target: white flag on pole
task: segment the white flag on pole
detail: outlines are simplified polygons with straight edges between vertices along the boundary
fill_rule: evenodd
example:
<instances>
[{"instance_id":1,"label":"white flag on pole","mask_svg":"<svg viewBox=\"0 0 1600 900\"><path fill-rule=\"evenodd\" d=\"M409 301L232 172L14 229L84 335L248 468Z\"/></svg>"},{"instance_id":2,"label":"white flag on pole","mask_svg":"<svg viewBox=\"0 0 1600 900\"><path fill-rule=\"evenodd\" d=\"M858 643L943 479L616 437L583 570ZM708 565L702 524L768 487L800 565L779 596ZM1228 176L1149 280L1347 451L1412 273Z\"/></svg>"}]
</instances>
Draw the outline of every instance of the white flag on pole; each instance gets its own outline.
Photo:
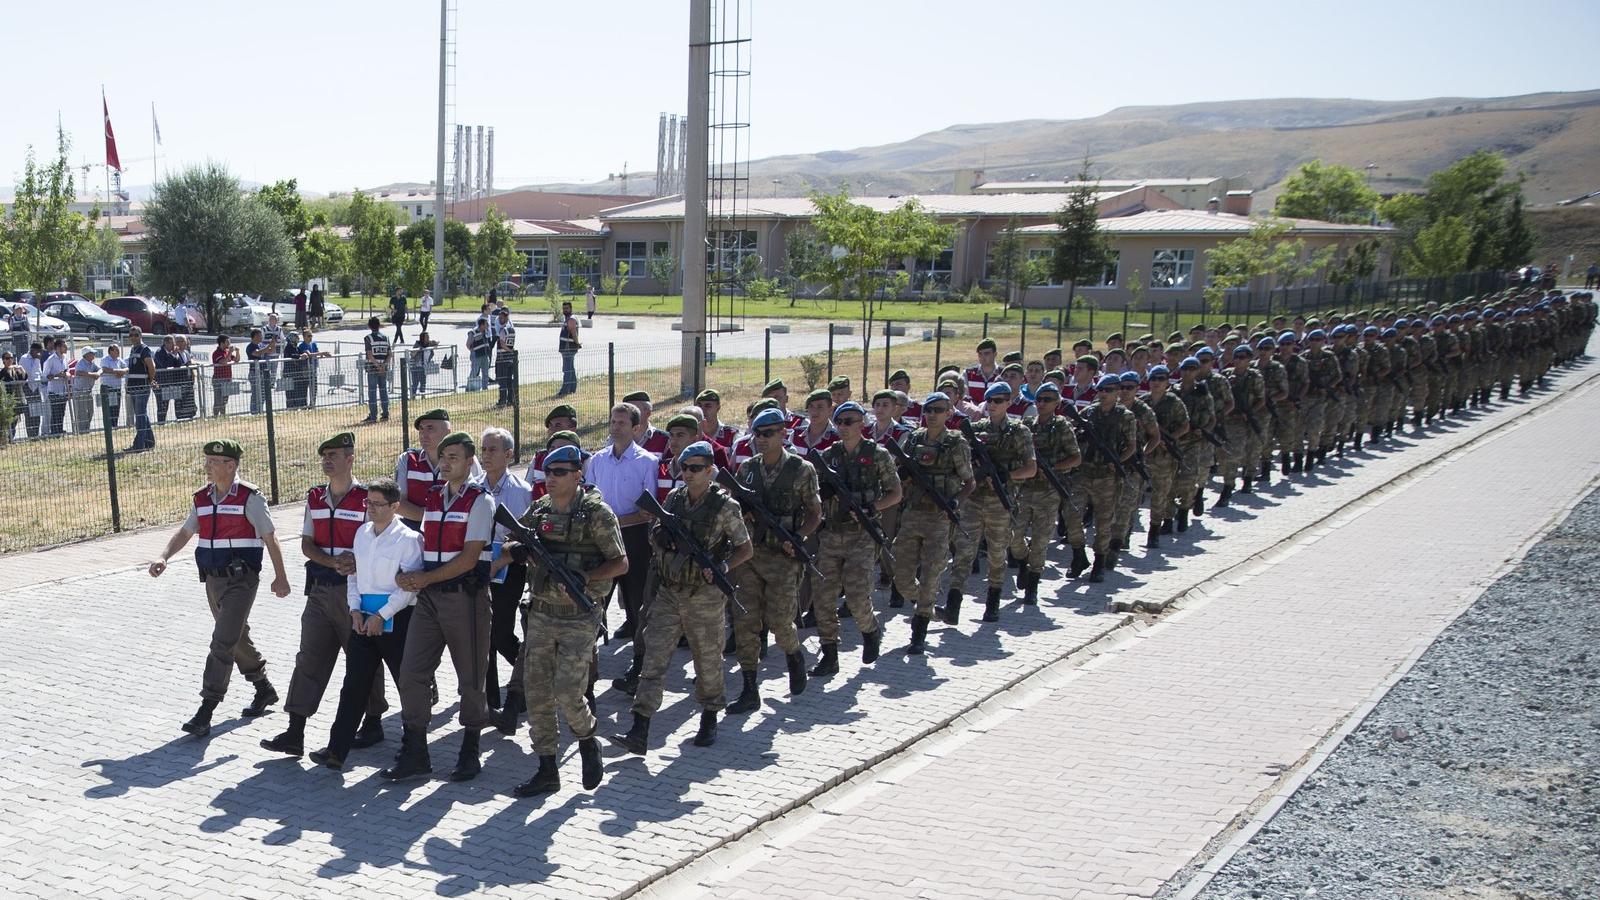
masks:
<instances>
[{"instance_id":1,"label":"white flag on pole","mask_svg":"<svg viewBox=\"0 0 1600 900\"><path fill-rule=\"evenodd\" d=\"M152 126L155 141L157 145L161 145L162 141L155 109L153 102L152 104Z\"/></svg>"}]
</instances>

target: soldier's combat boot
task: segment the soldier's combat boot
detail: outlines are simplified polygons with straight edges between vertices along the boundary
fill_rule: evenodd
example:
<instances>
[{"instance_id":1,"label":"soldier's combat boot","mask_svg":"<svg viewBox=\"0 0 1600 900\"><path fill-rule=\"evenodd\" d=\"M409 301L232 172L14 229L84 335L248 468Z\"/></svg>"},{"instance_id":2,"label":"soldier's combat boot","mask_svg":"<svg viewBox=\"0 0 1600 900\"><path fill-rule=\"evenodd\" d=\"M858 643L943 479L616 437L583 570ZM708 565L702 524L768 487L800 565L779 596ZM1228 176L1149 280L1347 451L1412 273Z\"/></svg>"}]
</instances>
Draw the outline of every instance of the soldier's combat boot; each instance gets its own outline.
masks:
<instances>
[{"instance_id":1,"label":"soldier's combat boot","mask_svg":"<svg viewBox=\"0 0 1600 900\"><path fill-rule=\"evenodd\" d=\"M935 611L946 625L956 625L959 621L959 613L962 602L962 594L959 588L952 587L947 591L946 604Z\"/></svg>"},{"instance_id":2,"label":"soldier's combat boot","mask_svg":"<svg viewBox=\"0 0 1600 900\"><path fill-rule=\"evenodd\" d=\"M369 714L364 719L363 723L354 736L350 746L355 749L361 749L373 746L384 741L386 737L381 719Z\"/></svg>"},{"instance_id":3,"label":"soldier's combat boot","mask_svg":"<svg viewBox=\"0 0 1600 900\"><path fill-rule=\"evenodd\" d=\"M879 624L873 630L862 634L862 653L861 660L863 664L869 664L875 662L880 657L883 626Z\"/></svg>"},{"instance_id":4,"label":"soldier's combat boot","mask_svg":"<svg viewBox=\"0 0 1600 900\"><path fill-rule=\"evenodd\" d=\"M251 704L242 711L242 715L253 718L264 715L269 711L269 707L278 702L279 696L268 680L264 679L255 683L255 692Z\"/></svg>"},{"instance_id":5,"label":"soldier's combat boot","mask_svg":"<svg viewBox=\"0 0 1600 900\"><path fill-rule=\"evenodd\" d=\"M1242 478L1242 483L1238 493L1247 494L1253 493L1253 479L1247 476Z\"/></svg>"},{"instance_id":6,"label":"soldier's combat boot","mask_svg":"<svg viewBox=\"0 0 1600 900\"><path fill-rule=\"evenodd\" d=\"M1500 392L1500 399L1506 402L1509 398L1509 385L1503 383Z\"/></svg>"},{"instance_id":7,"label":"soldier's combat boot","mask_svg":"<svg viewBox=\"0 0 1600 900\"><path fill-rule=\"evenodd\" d=\"M1270 458L1262 458L1258 478L1264 482L1268 482L1272 468Z\"/></svg>"},{"instance_id":8,"label":"soldier's combat boot","mask_svg":"<svg viewBox=\"0 0 1600 900\"><path fill-rule=\"evenodd\" d=\"M1359 429L1352 432L1353 452L1361 452L1363 445L1363 431Z\"/></svg>"},{"instance_id":9,"label":"soldier's combat boot","mask_svg":"<svg viewBox=\"0 0 1600 900\"><path fill-rule=\"evenodd\" d=\"M1090 570L1088 580L1092 583L1100 583L1104 581L1102 555L1099 551L1096 551L1092 568Z\"/></svg>"},{"instance_id":10,"label":"soldier's combat boot","mask_svg":"<svg viewBox=\"0 0 1600 900\"><path fill-rule=\"evenodd\" d=\"M1418 411L1413 414L1411 423L1414 429L1421 429L1423 424L1423 415L1421 411Z\"/></svg>"},{"instance_id":11,"label":"soldier's combat boot","mask_svg":"<svg viewBox=\"0 0 1600 900\"><path fill-rule=\"evenodd\" d=\"M538 769L531 779L516 786L513 790L515 796L523 798L556 792L560 787L558 755L540 755Z\"/></svg>"},{"instance_id":12,"label":"soldier's combat boot","mask_svg":"<svg viewBox=\"0 0 1600 900\"><path fill-rule=\"evenodd\" d=\"M426 742L426 733L424 729L407 727L403 730L402 744L393 765L378 772L379 776L385 780L396 781L418 776L431 774L432 769Z\"/></svg>"},{"instance_id":13,"label":"soldier's combat boot","mask_svg":"<svg viewBox=\"0 0 1600 900\"><path fill-rule=\"evenodd\" d=\"M841 600L836 610L836 614L839 619L848 619L853 618L853 612L846 601Z\"/></svg>"},{"instance_id":14,"label":"soldier's combat boot","mask_svg":"<svg viewBox=\"0 0 1600 900\"><path fill-rule=\"evenodd\" d=\"M1058 539L1065 539L1067 536L1067 530L1064 516L1058 513L1056 529L1056 534Z\"/></svg>"},{"instance_id":15,"label":"soldier's combat boot","mask_svg":"<svg viewBox=\"0 0 1600 900\"><path fill-rule=\"evenodd\" d=\"M804 651L798 648L795 652L786 655L786 660L788 671L790 692L791 696L802 694L806 687L807 679Z\"/></svg>"},{"instance_id":16,"label":"soldier's combat boot","mask_svg":"<svg viewBox=\"0 0 1600 900\"><path fill-rule=\"evenodd\" d=\"M1176 531L1181 533L1186 531L1189 525L1189 511L1187 507L1178 508L1176 515Z\"/></svg>"},{"instance_id":17,"label":"soldier's combat boot","mask_svg":"<svg viewBox=\"0 0 1600 900\"><path fill-rule=\"evenodd\" d=\"M1281 475L1286 476L1290 475L1293 470L1293 459L1289 451L1281 451L1279 455Z\"/></svg>"},{"instance_id":18,"label":"soldier's combat boot","mask_svg":"<svg viewBox=\"0 0 1600 900\"><path fill-rule=\"evenodd\" d=\"M1072 559L1069 568L1069 574L1071 578L1076 578L1089 568L1089 561L1085 548L1080 545L1072 547Z\"/></svg>"},{"instance_id":19,"label":"soldier's combat boot","mask_svg":"<svg viewBox=\"0 0 1600 900\"><path fill-rule=\"evenodd\" d=\"M699 727L693 741L694 746L703 747L709 747L715 744L717 732L718 716L717 710L702 709Z\"/></svg>"},{"instance_id":20,"label":"soldier's combat boot","mask_svg":"<svg viewBox=\"0 0 1600 900\"><path fill-rule=\"evenodd\" d=\"M839 670L838 663L838 644L823 644L820 648L820 655L818 663L812 669L810 673L811 677L820 677L837 674Z\"/></svg>"},{"instance_id":21,"label":"soldier's combat boot","mask_svg":"<svg viewBox=\"0 0 1600 900\"><path fill-rule=\"evenodd\" d=\"M1121 540L1113 538L1109 543L1108 551L1103 557L1097 556L1097 562L1101 567L1102 572L1109 572L1113 570L1117 562L1118 557L1123 545Z\"/></svg>"},{"instance_id":22,"label":"soldier's combat boot","mask_svg":"<svg viewBox=\"0 0 1600 900\"><path fill-rule=\"evenodd\" d=\"M1370 442L1374 444L1381 440L1384 435L1384 429L1380 426L1373 426L1371 433Z\"/></svg>"},{"instance_id":23,"label":"soldier's combat boot","mask_svg":"<svg viewBox=\"0 0 1600 900\"><path fill-rule=\"evenodd\" d=\"M1159 530L1159 534L1164 535L1170 535L1174 533L1174 527L1172 519L1168 518L1162 522Z\"/></svg>"},{"instance_id":24,"label":"soldier's combat boot","mask_svg":"<svg viewBox=\"0 0 1600 900\"><path fill-rule=\"evenodd\" d=\"M905 604L905 599L896 585L891 588L891 594L889 603L889 607L895 609L904 608Z\"/></svg>"},{"instance_id":25,"label":"soldier's combat boot","mask_svg":"<svg viewBox=\"0 0 1600 900\"><path fill-rule=\"evenodd\" d=\"M1303 472L1303 459L1301 451L1295 451L1288 454L1289 458L1289 462L1285 474L1297 474Z\"/></svg>"},{"instance_id":26,"label":"soldier's combat boot","mask_svg":"<svg viewBox=\"0 0 1600 900\"><path fill-rule=\"evenodd\" d=\"M586 790L593 790L598 787L603 779L603 767L598 740L593 736L578 741L578 747L581 764L581 772L582 784ZM715 719L713 714L712 722L714 727Z\"/></svg>"},{"instance_id":27,"label":"soldier's combat boot","mask_svg":"<svg viewBox=\"0 0 1600 900\"><path fill-rule=\"evenodd\" d=\"M480 742L480 729L466 729L464 731L456 765L448 779L456 782L472 780L481 772L481 763L479 758Z\"/></svg>"},{"instance_id":28,"label":"soldier's combat boot","mask_svg":"<svg viewBox=\"0 0 1600 900\"><path fill-rule=\"evenodd\" d=\"M754 671L742 671L743 688L739 697L731 704L727 706L726 711L730 714L740 714L752 712L760 706L760 699L758 685L758 673Z\"/></svg>"},{"instance_id":29,"label":"soldier's combat boot","mask_svg":"<svg viewBox=\"0 0 1600 900\"><path fill-rule=\"evenodd\" d=\"M1219 495L1217 500L1212 507L1213 510L1227 507L1230 499L1233 493L1232 485L1225 483Z\"/></svg>"},{"instance_id":30,"label":"soldier's combat boot","mask_svg":"<svg viewBox=\"0 0 1600 900\"><path fill-rule=\"evenodd\" d=\"M1197 488L1192 504L1192 512L1195 517L1201 517L1205 511L1204 502L1204 487Z\"/></svg>"},{"instance_id":31,"label":"soldier's combat boot","mask_svg":"<svg viewBox=\"0 0 1600 900\"><path fill-rule=\"evenodd\" d=\"M1149 549L1159 548L1160 544L1159 537L1161 529L1154 525L1152 525L1147 536L1145 547Z\"/></svg>"},{"instance_id":32,"label":"soldier's combat boot","mask_svg":"<svg viewBox=\"0 0 1600 900\"><path fill-rule=\"evenodd\" d=\"M647 749L650 720L649 716L634 712L630 728L625 734L608 736L611 741L631 753L637 755L644 755Z\"/></svg>"},{"instance_id":33,"label":"soldier's combat boot","mask_svg":"<svg viewBox=\"0 0 1600 900\"><path fill-rule=\"evenodd\" d=\"M204 737L208 735L211 729L211 722L212 714L219 701L207 699L203 701L193 717L182 725L181 729L185 732L196 737Z\"/></svg>"},{"instance_id":34,"label":"soldier's combat boot","mask_svg":"<svg viewBox=\"0 0 1600 900\"><path fill-rule=\"evenodd\" d=\"M914 615L911 624L912 638L905 651L908 655L922 655L925 651L925 640L930 620L927 616Z\"/></svg>"},{"instance_id":35,"label":"soldier's combat boot","mask_svg":"<svg viewBox=\"0 0 1600 900\"><path fill-rule=\"evenodd\" d=\"M982 621L988 623L995 623L999 621L999 608L1001 589L997 587L990 587L987 593Z\"/></svg>"},{"instance_id":36,"label":"soldier's combat boot","mask_svg":"<svg viewBox=\"0 0 1600 900\"><path fill-rule=\"evenodd\" d=\"M286 754L293 757L299 757L303 752L305 716L291 713L287 729L277 736L267 739L263 739L259 744L264 748L273 752Z\"/></svg>"},{"instance_id":37,"label":"soldier's combat boot","mask_svg":"<svg viewBox=\"0 0 1600 900\"><path fill-rule=\"evenodd\" d=\"M636 644L634 654L629 668L623 676L613 680L612 685L613 689L631 696L636 692L639 678L642 671L643 659L642 648Z\"/></svg>"},{"instance_id":38,"label":"soldier's combat boot","mask_svg":"<svg viewBox=\"0 0 1600 900\"><path fill-rule=\"evenodd\" d=\"M1026 581L1022 601L1023 605L1036 605L1038 601L1038 590L1042 572L1030 570L1025 570Z\"/></svg>"},{"instance_id":39,"label":"soldier's combat boot","mask_svg":"<svg viewBox=\"0 0 1600 900\"><path fill-rule=\"evenodd\" d=\"M514 736L517 730L520 713L526 709L524 696L521 691L507 692L504 707L500 711L491 713L494 723L494 727L502 734L508 736Z\"/></svg>"}]
</instances>

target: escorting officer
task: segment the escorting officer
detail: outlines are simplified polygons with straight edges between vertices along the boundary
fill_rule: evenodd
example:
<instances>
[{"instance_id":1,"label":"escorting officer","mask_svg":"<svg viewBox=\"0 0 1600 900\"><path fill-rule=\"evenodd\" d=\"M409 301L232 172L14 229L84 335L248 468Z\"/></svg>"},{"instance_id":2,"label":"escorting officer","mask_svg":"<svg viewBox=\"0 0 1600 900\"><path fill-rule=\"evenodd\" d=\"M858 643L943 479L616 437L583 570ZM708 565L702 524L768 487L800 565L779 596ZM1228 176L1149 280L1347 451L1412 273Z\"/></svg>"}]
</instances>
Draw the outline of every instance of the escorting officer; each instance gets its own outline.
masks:
<instances>
[{"instance_id":1,"label":"escorting officer","mask_svg":"<svg viewBox=\"0 0 1600 900\"><path fill-rule=\"evenodd\" d=\"M819 677L838 673L837 649L840 637L839 612L832 600L842 594L862 635L862 663L872 663L879 657L882 633L872 605L872 572L876 546L844 501L832 494L823 501L825 528L821 531L817 564L822 574L819 602L814 605L822 656L810 675ZM826 466L836 472L857 506L874 518L899 504L903 492L893 459L883 446L862 436L866 413L858 403L844 402L833 411L832 421L841 438L821 453Z\"/></svg>"},{"instance_id":2,"label":"escorting officer","mask_svg":"<svg viewBox=\"0 0 1600 900\"><path fill-rule=\"evenodd\" d=\"M999 601L1007 568L1006 554L1013 542L1014 516L997 493L991 481L986 478L978 481L963 524L967 531L966 540L960 542L952 570L952 594L944 611L944 624L957 625L961 599L957 588L971 568L981 538L987 545L987 592L982 620L991 623L999 620ZM1037 472L1032 434L1020 421L1012 420L1008 412L1013 396L1012 386L1002 381L990 385L984 393L987 417L972 424L974 437L984 445L1001 477L1005 480L1004 489L1014 498L1014 483L1034 477Z\"/></svg>"},{"instance_id":3,"label":"escorting officer","mask_svg":"<svg viewBox=\"0 0 1600 900\"><path fill-rule=\"evenodd\" d=\"M524 477L534 494L535 499L543 494L543 461L550 442L556 435L566 432L575 433L577 428L577 415L573 406L566 404L561 404L552 408L547 414L544 422L547 433L545 441L546 449L540 449L534 453Z\"/></svg>"},{"instance_id":4,"label":"escorting officer","mask_svg":"<svg viewBox=\"0 0 1600 900\"><path fill-rule=\"evenodd\" d=\"M693 660L695 693L702 710L695 746L710 746L715 742L718 712L724 707L723 636L726 629L726 597L712 583L712 572L697 564L686 548L678 548L658 523L652 526L651 539L658 549L654 562L659 589L644 630L646 657L632 707L633 717L628 733L610 738L631 753L643 755L647 750L650 720L662 703L662 683L680 637L687 639ZM716 483L713 446L701 440L690 445L677 456L686 483L670 491L663 509L682 518L697 543L729 573L752 558L753 548L737 503ZM784 422L784 415L772 409L775 421ZM780 436L784 429L773 426Z\"/></svg>"},{"instance_id":5,"label":"escorting officer","mask_svg":"<svg viewBox=\"0 0 1600 900\"><path fill-rule=\"evenodd\" d=\"M727 708L730 713L751 712L761 704L758 690L761 631L768 628L786 656L791 694L796 696L804 691L807 675L803 652L795 627L797 595L803 570L794 547L757 523L751 532L756 548L749 564L740 568L736 586L743 609L735 619L736 651L744 686L738 699ZM758 494L765 505L801 542L809 539L821 523L821 511L817 474L810 464L784 447L785 423L780 412L765 409L751 421L758 455L739 466L735 477Z\"/></svg>"},{"instance_id":6,"label":"escorting officer","mask_svg":"<svg viewBox=\"0 0 1600 900\"><path fill-rule=\"evenodd\" d=\"M301 617L300 645L284 708L290 715L286 731L260 743L265 749L297 757L303 753L305 720L316 713L340 653L347 648L352 632L348 598L348 579L356 571L356 558L352 555L356 534L367 519L366 502L369 490L352 479L355 439L352 432L342 432L322 442L318 449L322 470L329 480L308 490L300 544L306 563L306 604ZM382 717L386 709L381 673L375 671L361 729L354 737L353 747L370 747L383 739Z\"/></svg>"},{"instance_id":7,"label":"escorting officer","mask_svg":"<svg viewBox=\"0 0 1600 900\"><path fill-rule=\"evenodd\" d=\"M739 436L739 429L731 425L719 422L719 417L721 401L719 393L713 389L704 389L696 396L695 403L702 412L704 417L701 427L702 436L706 440L727 450L731 448Z\"/></svg>"},{"instance_id":8,"label":"escorting officer","mask_svg":"<svg viewBox=\"0 0 1600 900\"><path fill-rule=\"evenodd\" d=\"M430 490L442 481L438 461L438 446L443 437L452 432L449 412L439 407L423 412L413 420L413 426L417 434L418 446L403 451L397 459L395 479L403 491L399 514L403 522L414 531L421 532L423 506ZM483 471L475 456L471 464L470 479L475 480L481 479Z\"/></svg>"},{"instance_id":9,"label":"escorting officer","mask_svg":"<svg viewBox=\"0 0 1600 900\"><path fill-rule=\"evenodd\" d=\"M966 369L963 374L966 398L973 404L980 404L984 402L984 395L989 385L999 379L1000 373L996 365L997 344L993 339L983 338L976 346L977 364Z\"/></svg>"},{"instance_id":10,"label":"escorting officer","mask_svg":"<svg viewBox=\"0 0 1600 900\"><path fill-rule=\"evenodd\" d=\"M454 781L471 780L482 770L478 757L480 730L491 723L484 693L491 615L487 592L495 502L479 483L469 483L476 460L476 446L470 435L455 430L438 442L438 465L444 483L429 490L423 510L423 571L397 575L396 585L403 590L419 592L404 650L399 687L404 727L403 743L394 765L378 773L390 781L432 773L425 735L431 715L430 683L445 648L449 648L461 698L459 719L464 729L457 765L450 777Z\"/></svg>"},{"instance_id":11,"label":"escorting officer","mask_svg":"<svg viewBox=\"0 0 1600 900\"><path fill-rule=\"evenodd\" d=\"M210 733L212 713L225 695L234 666L255 686L254 699L242 712L245 717L262 716L279 697L265 674L266 663L251 640L247 621L256 596L264 548L271 557L275 576L270 588L275 596L286 597L290 590L283 559L266 502L254 486L236 479L242 450L238 442L226 438L207 442L202 448L207 485L195 492L189 517L169 541L161 556L147 567L151 577L161 577L169 560L198 535L196 566L204 584L214 625L202 681L202 703L195 715L181 729L199 738Z\"/></svg>"},{"instance_id":12,"label":"escorting officer","mask_svg":"<svg viewBox=\"0 0 1600 900\"><path fill-rule=\"evenodd\" d=\"M941 573L946 569L952 535L952 522L935 498L914 478L907 480L906 496L894 545L895 582L901 594L914 602L911 640L906 653L923 654L928 626L932 617ZM960 435L945 429L954 403L945 392L933 392L923 400L923 425L905 439L904 454L926 474L941 499L959 505L975 490L970 449ZM959 587L952 586L948 603L959 602Z\"/></svg>"},{"instance_id":13,"label":"escorting officer","mask_svg":"<svg viewBox=\"0 0 1600 900\"><path fill-rule=\"evenodd\" d=\"M594 790L603 776L595 719L586 701L599 621L613 580L629 568L617 519L597 493L581 490L582 453L577 447L563 446L550 451L544 459L547 491L519 520L538 536L556 559L585 579L584 592L593 605L585 611L547 570L513 541L505 547L526 566L529 607L523 658L523 692L527 702L530 735L540 765L532 778L515 788L516 796L532 796L559 790L559 712L564 715L578 743L584 789Z\"/></svg>"},{"instance_id":14,"label":"escorting officer","mask_svg":"<svg viewBox=\"0 0 1600 900\"><path fill-rule=\"evenodd\" d=\"M1054 532L1061 509L1062 498L1040 468L1048 466L1064 483L1081 460L1081 452L1069 421L1057 415L1061 399L1060 387L1050 382L1042 382L1033 394L1024 387L1023 394L1036 409L1036 415L1023 419L1023 426L1031 433L1036 473L1019 486L1016 501L1018 515L1010 554L1026 563L1019 576L1025 604L1035 604L1049 542ZM1081 542L1073 548L1073 569L1083 552ZM1081 516L1068 511L1068 516L1079 520L1081 529Z\"/></svg>"},{"instance_id":15,"label":"escorting officer","mask_svg":"<svg viewBox=\"0 0 1600 900\"><path fill-rule=\"evenodd\" d=\"M1080 467L1081 483L1094 511L1094 557L1088 581L1097 583L1103 581L1103 573L1114 565L1113 544L1120 545L1121 534L1116 531L1115 514L1122 491L1133 489L1127 483L1127 476L1119 475L1113 461L1127 465L1134 455L1137 438L1135 414L1118 403L1119 376L1108 374L1102 376L1096 385L1097 403L1083 415L1087 421L1086 439L1080 443L1085 458Z\"/></svg>"},{"instance_id":16,"label":"escorting officer","mask_svg":"<svg viewBox=\"0 0 1600 900\"><path fill-rule=\"evenodd\" d=\"M625 395L622 402L631 404L639 411L640 419L635 425L634 442L647 452L658 456L666 450L669 438L665 431L652 425L649 420L653 410L651 395L646 391L636 391Z\"/></svg>"}]
</instances>

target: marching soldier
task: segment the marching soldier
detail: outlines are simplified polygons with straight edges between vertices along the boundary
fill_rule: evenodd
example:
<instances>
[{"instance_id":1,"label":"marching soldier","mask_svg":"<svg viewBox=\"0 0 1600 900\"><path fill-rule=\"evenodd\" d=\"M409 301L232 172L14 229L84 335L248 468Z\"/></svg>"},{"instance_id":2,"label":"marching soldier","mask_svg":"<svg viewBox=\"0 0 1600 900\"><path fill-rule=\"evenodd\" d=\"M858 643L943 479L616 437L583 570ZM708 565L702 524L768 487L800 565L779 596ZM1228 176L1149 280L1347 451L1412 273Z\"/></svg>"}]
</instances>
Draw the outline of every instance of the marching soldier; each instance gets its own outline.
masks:
<instances>
[{"instance_id":1,"label":"marching soldier","mask_svg":"<svg viewBox=\"0 0 1600 900\"><path fill-rule=\"evenodd\" d=\"M1156 417L1150 406L1137 396L1141 378L1135 371L1124 371L1118 375L1118 390L1119 402L1135 415L1137 440L1134 458L1137 463L1148 457L1150 445L1159 442L1159 429ZM1116 526L1112 559L1116 560L1130 545L1132 522L1145 489L1152 485L1144 479L1144 473L1136 469L1130 474L1115 514Z\"/></svg>"},{"instance_id":2,"label":"marching soldier","mask_svg":"<svg viewBox=\"0 0 1600 900\"><path fill-rule=\"evenodd\" d=\"M1278 360L1284 369L1285 400L1278 405L1279 415L1275 426L1280 454L1279 459L1283 476L1302 472L1304 464L1301 440L1302 428L1302 410L1309 384L1308 369L1304 358L1297 353L1297 338L1293 332L1283 330L1278 339Z\"/></svg>"},{"instance_id":3,"label":"marching soldier","mask_svg":"<svg viewBox=\"0 0 1600 900\"><path fill-rule=\"evenodd\" d=\"M1197 497L1214 459L1213 445L1205 436L1215 431L1218 425L1215 406L1209 391L1197 381L1201 365L1195 356L1183 358L1179 365L1181 384L1174 390L1185 407L1190 428L1187 434L1179 440L1179 446L1187 463L1187 468L1180 466L1174 480L1174 492L1176 496L1176 531L1182 532L1187 530L1191 508L1190 497Z\"/></svg>"},{"instance_id":4,"label":"marching soldier","mask_svg":"<svg viewBox=\"0 0 1600 900\"><path fill-rule=\"evenodd\" d=\"M1154 441L1147 441L1145 449L1146 464L1151 474L1150 495L1150 521L1146 548L1159 547L1159 534L1171 534L1176 503L1187 501L1187 495L1179 495L1174 489L1179 471L1188 464L1182 455L1174 455L1173 449L1183 450L1180 442L1189 435L1190 425L1188 411L1183 401L1170 390L1170 373L1166 366L1158 364L1149 370L1150 390L1149 406L1155 419L1157 433Z\"/></svg>"},{"instance_id":5,"label":"marching soldier","mask_svg":"<svg viewBox=\"0 0 1600 900\"><path fill-rule=\"evenodd\" d=\"M894 544L895 582L901 594L914 602L912 637L906 653L923 654L927 630L932 617L940 576L948 560L953 524L940 505L940 499L958 506L975 490L970 451L964 439L944 427L953 409L952 397L943 392L933 392L923 400L923 425L906 438L903 451L909 460L930 478L928 488L912 478L908 483L898 531ZM960 587L951 586L946 606L959 605ZM929 487L938 492L937 499L928 493Z\"/></svg>"},{"instance_id":6,"label":"marching soldier","mask_svg":"<svg viewBox=\"0 0 1600 900\"><path fill-rule=\"evenodd\" d=\"M234 666L255 686L254 698L242 715L253 718L263 715L280 698L265 675L266 663L251 640L247 621L257 593L264 548L272 560L275 576L270 588L275 596L286 597L290 590L281 552L266 502L254 485L236 479L242 450L237 441L225 438L207 442L203 447L207 485L195 492L188 519L173 536L158 559L148 565L150 577L161 577L170 559L198 535L195 557L214 623L202 680L202 705L181 730L199 738L210 733L212 713L225 695Z\"/></svg>"},{"instance_id":7,"label":"marching soldier","mask_svg":"<svg viewBox=\"0 0 1600 900\"><path fill-rule=\"evenodd\" d=\"M952 570L952 599L943 611L946 625L957 625L961 598L957 590L969 571L981 539L987 546L987 591L982 621L990 623L999 621L999 601L1006 570L1006 553L1013 543L1014 515L996 491L1003 488L1014 509L1015 483L1031 478L1037 473L1031 432L1008 414L1013 392L1009 384L1001 380L990 385L984 395L987 417L972 424L973 436L985 446L1003 484L999 489L987 478L978 480L964 523L967 539L959 544Z\"/></svg>"},{"instance_id":8,"label":"marching soldier","mask_svg":"<svg viewBox=\"0 0 1600 900\"><path fill-rule=\"evenodd\" d=\"M1023 425L1031 432L1036 466L1035 475L1021 483L1017 496L1018 518L1011 550L1013 556L1026 562L1021 574L1024 605L1035 604L1049 542L1054 532L1063 499L1040 468L1050 467L1064 483L1081 460L1079 446L1069 421L1057 414L1061 400L1060 387L1050 382L1042 382L1030 398L1037 414L1024 419ZM1079 542L1073 549L1073 569L1084 554L1081 533L1081 516L1068 515L1078 520Z\"/></svg>"},{"instance_id":9,"label":"marching soldier","mask_svg":"<svg viewBox=\"0 0 1600 900\"><path fill-rule=\"evenodd\" d=\"M1084 460L1079 467L1081 485L1095 512L1094 556L1089 578L1092 583L1103 582L1103 574L1115 563L1112 557L1113 543L1121 536L1116 532L1115 511L1128 478L1118 474L1116 464L1126 465L1133 457L1137 442L1136 421L1133 413L1118 403L1119 376L1107 374L1096 384L1096 404L1086 412L1086 440L1080 440Z\"/></svg>"},{"instance_id":10,"label":"marching soldier","mask_svg":"<svg viewBox=\"0 0 1600 900\"><path fill-rule=\"evenodd\" d=\"M1292 425L1289 407L1289 377L1285 365L1276 358L1277 341L1268 334L1256 341L1255 371L1259 374L1263 386L1268 418L1259 421L1264 432L1260 439L1259 476L1263 485L1270 484L1273 467L1273 442L1278 442L1281 454L1286 454L1287 440ZM1282 459L1283 474L1288 475L1289 463L1286 455Z\"/></svg>"}]
</instances>

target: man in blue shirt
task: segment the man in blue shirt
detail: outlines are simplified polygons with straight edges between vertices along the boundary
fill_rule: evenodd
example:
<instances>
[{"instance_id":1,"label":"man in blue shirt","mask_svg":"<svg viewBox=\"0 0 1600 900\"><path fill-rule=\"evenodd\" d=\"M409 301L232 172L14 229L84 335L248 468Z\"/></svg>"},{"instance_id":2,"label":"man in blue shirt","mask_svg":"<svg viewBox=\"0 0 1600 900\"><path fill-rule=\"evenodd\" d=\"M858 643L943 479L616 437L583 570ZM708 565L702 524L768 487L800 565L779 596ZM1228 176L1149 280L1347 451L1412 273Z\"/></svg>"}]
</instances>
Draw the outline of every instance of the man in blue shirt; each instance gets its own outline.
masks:
<instances>
[{"instance_id":1,"label":"man in blue shirt","mask_svg":"<svg viewBox=\"0 0 1600 900\"><path fill-rule=\"evenodd\" d=\"M148 415L148 403L151 386L155 377L155 365L151 349L142 342L142 332L137 326L130 329L130 343L126 381L128 404L136 429L135 439L127 452L138 452L155 448L154 434Z\"/></svg>"}]
</instances>

